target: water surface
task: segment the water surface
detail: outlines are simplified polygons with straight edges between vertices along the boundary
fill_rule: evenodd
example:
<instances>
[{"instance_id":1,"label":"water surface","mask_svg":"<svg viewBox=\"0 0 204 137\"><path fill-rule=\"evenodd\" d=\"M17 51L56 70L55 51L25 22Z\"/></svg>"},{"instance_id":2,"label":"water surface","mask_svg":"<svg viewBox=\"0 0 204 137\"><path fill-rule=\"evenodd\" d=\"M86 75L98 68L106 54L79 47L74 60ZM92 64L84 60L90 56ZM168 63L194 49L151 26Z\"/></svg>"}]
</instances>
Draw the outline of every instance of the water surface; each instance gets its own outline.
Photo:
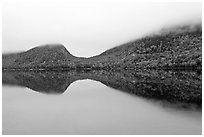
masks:
<instances>
[{"instance_id":1,"label":"water surface","mask_svg":"<svg viewBox=\"0 0 204 137\"><path fill-rule=\"evenodd\" d=\"M3 134L201 134L202 128L202 112L200 106L195 103L188 103L184 101L170 100L168 98L160 99L159 93L157 96L151 96L138 91L140 94L127 93L126 91L132 91L131 85L115 80L116 74L110 79L108 76L105 84L105 75L100 76L101 81L91 80L91 76L97 80L95 73L78 73L71 77L73 74L66 73L66 77L55 72L48 77L47 73L41 73L37 77L38 71L35 75L32 73L14 73L3 73L3 115ZM115 89L112 81L114 80L115 85L120 84L123 89ZM134 80L134 81L138 86L140 82L138 77L138 81ZM123 79L128 83L128 76ZM117 76L118 78L122 79L121 76ZM97 72L98 78L100 73ZM54 83L51 85L47 84L49 83ZM190 79L187 80L191 83Z\"/></svg>"}]
</instances>

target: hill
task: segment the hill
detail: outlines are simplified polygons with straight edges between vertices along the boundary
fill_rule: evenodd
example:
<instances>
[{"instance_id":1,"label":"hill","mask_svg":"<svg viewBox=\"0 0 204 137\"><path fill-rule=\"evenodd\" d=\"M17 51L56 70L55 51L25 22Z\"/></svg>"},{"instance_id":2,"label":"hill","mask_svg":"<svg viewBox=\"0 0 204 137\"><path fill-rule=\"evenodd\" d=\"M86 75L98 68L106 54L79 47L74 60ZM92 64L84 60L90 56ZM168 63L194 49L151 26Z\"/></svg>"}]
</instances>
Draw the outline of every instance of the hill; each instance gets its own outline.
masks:
<instances>
[{"instance_id":1,"label":"hill","mask_svg":"<svg viewBox=\"0 0 204 137\"><path fill-rule=\"evenodd\" d=\"M102 60L106 61L111 60L111 66L115 66L115 68L119 68L118 67L126 69L143 68L169 68L174 69L172 68L189 69L201 69L202 65L202 28L198 25L193 28L189 28L190 26L175 29L169 32L145 37L116 47L108 50L98 56Z\"/></svg>"},{"instance_id":2,"label":"hill","mask_svg":"<svg viewBox=\"0 0 204 137\"><path fill-rule=\"evenodd\" d=\"M104 52L99 55L89 58L84 58L76 57L70 54L64 46L59 44L53 45L47 45L36 47L25 52L18 53L12 54L4 54L2 63L3 69L67 69L93 69L118 70L125 69L123 70L146 69L197 69L201 70L202 66L202 28L200 24L195 26L186 26L178 28L171 29L167 31L162 33L149 36L133 41L121 45L108 50Z\"/></svg>"},{"instance_id":3,"label":"hill","mask_svg":"<svg viewBox=\"0 0 204 137\"><path fill-rule=\"evenodd\" d=\"M67 66L67 62L71 61L76 58L68 52L66 48L62 45L58 44L54 45L45 45L33 48L25 52L13 54L3 55L3 68L49 68L62 67Z\"/></svg>"}]
</instances>

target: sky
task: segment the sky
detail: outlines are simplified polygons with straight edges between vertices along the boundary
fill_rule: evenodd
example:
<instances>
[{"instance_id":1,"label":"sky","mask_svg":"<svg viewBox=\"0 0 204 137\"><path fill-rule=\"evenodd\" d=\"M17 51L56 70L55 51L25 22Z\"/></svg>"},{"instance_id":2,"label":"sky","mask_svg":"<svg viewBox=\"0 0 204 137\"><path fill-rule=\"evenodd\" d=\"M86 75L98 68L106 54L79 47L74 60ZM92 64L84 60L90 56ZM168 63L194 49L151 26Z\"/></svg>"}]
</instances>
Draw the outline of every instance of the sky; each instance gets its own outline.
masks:
<instances>
[{"instance_id":1,"label":"sky","mask_svg":"<svg viewBox=\"0 0 204 137\"><path fill-rule=\"evenodd\" d=\"M32 48L36 46L47 44L60 43L64 45L70 53L76 56L87 57L93 56L101 53L108 49L155 32L161 29L170 27L175 25L192 24L200 23L202 19L202 4L198 2L177 2L173 3L167 2L144 2L144 3L127 0L103 0L96 1L92 0L49 0L40 0L42 1L34 0L8 0L3 2L2 29L2 53L24 51Z\"/></svg>"}]
</instances>

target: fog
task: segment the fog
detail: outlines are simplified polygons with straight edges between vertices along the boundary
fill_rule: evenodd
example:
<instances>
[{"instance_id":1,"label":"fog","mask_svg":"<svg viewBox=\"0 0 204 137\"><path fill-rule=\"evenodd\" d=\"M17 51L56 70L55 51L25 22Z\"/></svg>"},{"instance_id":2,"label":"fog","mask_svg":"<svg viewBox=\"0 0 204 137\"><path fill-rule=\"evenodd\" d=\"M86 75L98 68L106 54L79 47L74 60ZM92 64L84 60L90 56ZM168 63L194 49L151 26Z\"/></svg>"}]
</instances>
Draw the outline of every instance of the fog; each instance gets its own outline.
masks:
<instances>
[{"instance_id":1,"label":"fog","mask_svg":"<svg viewBox=\"0 0 204 137\"><path fill-rule=\"evenodd\" d=\"M2 31L2 52L13 52L27 50L35 46L51 43L62 43L73 55L78 56L90 57L99 54L108 49L127 42L152 33L166 27L184 24L195 24L202 21L202 3L177 3L139 3L127 1L100 1L96 2L92 1L55 1L46 1L42 2L33 0L28 1L16 0L14 1L5 1L3 4Z\"/></svg>"}]
</instances>

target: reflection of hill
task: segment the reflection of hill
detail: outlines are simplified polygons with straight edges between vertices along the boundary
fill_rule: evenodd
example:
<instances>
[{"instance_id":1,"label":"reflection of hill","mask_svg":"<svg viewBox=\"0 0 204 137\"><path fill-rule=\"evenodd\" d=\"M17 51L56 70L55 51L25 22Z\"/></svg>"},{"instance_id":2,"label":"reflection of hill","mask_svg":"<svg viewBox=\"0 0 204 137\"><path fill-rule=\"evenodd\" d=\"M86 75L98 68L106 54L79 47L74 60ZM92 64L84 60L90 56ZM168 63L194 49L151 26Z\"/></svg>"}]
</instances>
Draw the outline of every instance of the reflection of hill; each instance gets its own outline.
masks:
<instances>
[{"instance_id":1,"label":"reflection of hill","mask_svg":"<svg viewBox=\"0 0 204 137\"><path fill-rule=\"evenodd\" d=\"M110 80L100 81L104 84L110 87L141 96L151 98L155 98L161 100L167 100L171 102L178 102L176 101L188 102L188 103L192 102L196 103L201 104L202 100L201 89L201 80L197 79L195 78L197 78L194 73L190 74L180 73L171 72L159 71L161 72L156 71L154 72L139 72L135 74L131 74L127 77L128 74L123 74L123 76L115 77L107 78Z\"/></svg>"},{"instance_id":2,"label":"reflection of hill","mask_svg":"<svg viewBox=\"0 0 204 137\"><path fill-rule=\"evenodd\" d=\"M68 77L70 76L62 73L44 73L38 72L40 73L34 72L4 72L3 75L3 84L12 85L22 86L27 87L31 89L39 92L48 93L63 93L71 83L75 81L76 80L72 77Z\"/></svg>"},{"instance_id":3,"label":"reflection of hill","mask_svg":"<svg viewBox=\"0 0 204 137\"><path fill-rule=\"evenodd\" d=\"M176 102L194 103L200 105L201 105L202 101L202 89L201 84L202 86L201 74L194 72L177 72L169 71L143 70L145 71L131 72L118 72L96 71L81 72L71 71L64 71L58 72L54 71L28 72L20 72L22 71L16 72L3 72L3 84L10 85L15 85L27 87L31 89L39 92L50 93L63 93L68 87L71 83L77 80L84 79L90 79L94 80L99 81L109 87L123 91L129 93L148 98L152 98L160 100L164 100L175 103Z\"/></svg>"}]
</instances>

